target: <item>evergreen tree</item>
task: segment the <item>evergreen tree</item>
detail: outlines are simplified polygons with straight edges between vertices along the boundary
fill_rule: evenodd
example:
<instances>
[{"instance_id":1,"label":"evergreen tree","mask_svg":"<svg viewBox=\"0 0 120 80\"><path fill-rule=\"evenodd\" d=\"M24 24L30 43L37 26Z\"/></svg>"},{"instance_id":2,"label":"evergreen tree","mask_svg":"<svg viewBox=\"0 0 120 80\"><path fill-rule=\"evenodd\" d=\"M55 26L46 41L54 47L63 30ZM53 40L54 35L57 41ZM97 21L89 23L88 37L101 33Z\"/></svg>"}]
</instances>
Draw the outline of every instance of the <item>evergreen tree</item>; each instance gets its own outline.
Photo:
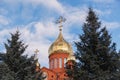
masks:
<instances>
[{"instance_id":1,"label":"evergreen tree","mask_svg":"<svg viewBox=\"0 0 120 80\"><path fill-rule=\"evenodd\" d=\"M10 70L7 65L3 62L0 62L0 80L16 80L14 79L15 73L11 71Z\"/></svg>"},{"instance_id":2,"label":"evergreen tree","mask_svg":"<svg viewBox=\"0 0 120 80\"><path fill-rule=\"evenodd\" d=\"M9 69L17 75L13 76L15 77L15 80L32 80L30 79L35 80L39 80L37 79L36 79L36 75L39 73L43 74L40 72L37 73L35 70L36 66L35 62L36 64L36 60L34 60L34 56L33 56L29 58L28 59L27 55L23 55L25 50L26 50L27 46L28 45L26 45L20 40L20 36L19 31L15 31L17 32L15 34L11 34L11 39L8 39L7 42L9 43L5 43L6 53L7 54L2 55L2 61L6 63ZM42 77L41 75L38 77Z\"/></svg>"},{"instance_id":3,"label":"evergreen tree","mask_svg":"<svg viewBox=\"0 0 120 80\"><path fill-rule=\"evenodd\" d=\"M120 69L118 63L120 63L119 57L117 52L116 51L116 44L111 42L111 36L108 32L105 27L103 28L101 27L101 23L98 19L98 18L95 13L91 8L89 8L88 17L87 15L86 21L83 26L82 28L83 30L83 34L78 36L80 40L77 42L75 42L75 44L77 48L76 54L76 58L78 62L77 63L74 67L73 70L74 68L73 74L77 74L74 76L73 75L74 80L119 80L120 78Z\"/></svg>"}]
</instances>

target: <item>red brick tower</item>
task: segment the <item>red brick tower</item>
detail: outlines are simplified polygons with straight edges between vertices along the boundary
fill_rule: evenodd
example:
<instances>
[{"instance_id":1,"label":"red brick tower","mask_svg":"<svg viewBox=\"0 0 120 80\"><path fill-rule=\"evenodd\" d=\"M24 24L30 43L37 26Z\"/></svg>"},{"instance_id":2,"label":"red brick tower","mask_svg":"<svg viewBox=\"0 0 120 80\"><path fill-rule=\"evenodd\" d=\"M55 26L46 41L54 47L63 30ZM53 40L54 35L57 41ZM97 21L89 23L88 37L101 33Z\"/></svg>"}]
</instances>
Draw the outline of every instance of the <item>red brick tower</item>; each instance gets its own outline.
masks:
<instances>
[{"instance_id":1,"label":"red brick tower","mask_svg":"<svg viewBox=\"0 0 120 80\"><path fill-rule=\"evenodd\" d=\"M74 56L71 57L71 55L73 55L72 47L71 46L63 37L62 32L62 24L60 23L64 22L64 21L63 17L59 17L61 18L58 20L59 25L60 24L59 28L60 28L59 30L59 34L58 38L54 41L50 47L48 52L49 54L48 58L49 56L49 69L44 67L42 69L44 73L45 76L47 76L45 80L67 80L67 76L65 72L65 65L67 61L72 59L73 60L73 58L71 58L74 57L75 60L75 57Z\"/></svg>"}]
</instances>

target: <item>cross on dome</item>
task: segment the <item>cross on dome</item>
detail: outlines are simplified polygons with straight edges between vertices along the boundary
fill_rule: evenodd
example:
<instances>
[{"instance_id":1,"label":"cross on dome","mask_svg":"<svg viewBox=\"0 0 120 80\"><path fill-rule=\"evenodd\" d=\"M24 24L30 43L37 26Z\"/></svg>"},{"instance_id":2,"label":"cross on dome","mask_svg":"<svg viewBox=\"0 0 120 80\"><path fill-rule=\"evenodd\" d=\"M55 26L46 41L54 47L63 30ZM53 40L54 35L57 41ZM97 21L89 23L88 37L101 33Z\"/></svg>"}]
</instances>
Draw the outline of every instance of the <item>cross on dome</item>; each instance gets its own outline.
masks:
<instances>
[{"instance_id":1,"label":"cross on dome","mask_svg":"<svg viewBox=\"0 0 120 80\"><path fill-rule=\"evenodd\" d=\"M34 52L37 54L38 54L39 50L37 48Z\"/></svg>"},{"instance_id":2,"label":"cross on dome","mask_svg":"<svg viewBox=\"0 0 120 80\"><path fill-rule=\"evenodd\" d=\"M56 19L56 24L60 24L59 29L61 32L62 30L63 25L61 24L67 20L62 16L61 15L58 19L57 21Z\"/></svg>"}]
</instances>

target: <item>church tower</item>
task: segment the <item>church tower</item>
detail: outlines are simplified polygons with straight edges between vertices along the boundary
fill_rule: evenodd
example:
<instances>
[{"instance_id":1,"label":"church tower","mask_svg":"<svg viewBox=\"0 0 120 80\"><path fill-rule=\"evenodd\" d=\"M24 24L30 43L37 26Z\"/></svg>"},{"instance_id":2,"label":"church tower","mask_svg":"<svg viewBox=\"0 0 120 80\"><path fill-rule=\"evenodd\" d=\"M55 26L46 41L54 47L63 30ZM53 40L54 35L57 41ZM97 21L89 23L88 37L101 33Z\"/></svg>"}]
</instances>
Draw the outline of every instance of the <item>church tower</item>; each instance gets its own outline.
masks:
<instances>
[{"instance_id":1,"label":"church tower","mask_svg":"<svg viewBox=\"0 0 120 80\"><path fill-rule=\"evenodd\" d=\"M62 22L63 22L66 20L62 17L60 17L57 22L57 23L61 24L59 26L59 34L57 38L51 45L49 48L48 52L49 54L48 59L49 57L49 69L45 68L44 66L43 71L44 73L45 71L45 75L48 77L44 80L66 80L67 76L65 72L65 66L67 61L71 60L75 60L75 57L73 55L73 51L71 46L64 38L62 32L62 26L63 28Z\"/></svg>"},{"instance_id":2,"label":"church tower","mask_svg":"<svg viewBox=\"0 0 120 80\"><path fill-rule=\"evenodd\" d=\"M62 34L62 25L58 26L60 27L59 31L59 35L57 39L56 38L55 43L54 41L50 47L48 53L49 51L49 68L57 73L59 73L63 71L65 67L65 64L69 55L72 54L73 54L73 53L72 49L70 45L64 38ZM59 23L63 22L62 21L62 18L61 18Z\"/></svg>"},{"instance_id":3,"label":"church tower","mask_svg":"<svg viewBox=\"0 0 120 80\"><path fill-rule=\"evenodd\" d=\"M35 65L36 63L36 72L39 72L40 68L40 65L38 59L38 54L39 50L37 49L34 51L35 53L34 61L35 59L36 61Z\"/></svg>"}]
</instances>

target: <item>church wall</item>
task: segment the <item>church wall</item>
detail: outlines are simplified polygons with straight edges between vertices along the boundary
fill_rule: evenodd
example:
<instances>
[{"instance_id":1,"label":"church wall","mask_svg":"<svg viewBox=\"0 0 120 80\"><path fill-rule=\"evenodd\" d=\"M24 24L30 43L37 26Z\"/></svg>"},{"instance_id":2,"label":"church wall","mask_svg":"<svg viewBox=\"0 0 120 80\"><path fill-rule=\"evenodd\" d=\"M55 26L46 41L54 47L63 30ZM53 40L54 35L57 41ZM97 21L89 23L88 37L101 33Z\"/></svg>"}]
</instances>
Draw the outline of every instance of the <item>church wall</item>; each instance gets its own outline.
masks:
<instances>
[{"instance_id":1,"label":"church wall","mask_svg":"<svg viewBox=\"0 0 120 80\"><path fill-rule=\"evenodd\" d=\"M65 59L66 60L69 54L65 53L58 53L56 54L57 53L50 55L49 58L49 69L50 69L58 73L63 71L65 66L65 61L66 63Z\"/></svg>"}]
</instances>

